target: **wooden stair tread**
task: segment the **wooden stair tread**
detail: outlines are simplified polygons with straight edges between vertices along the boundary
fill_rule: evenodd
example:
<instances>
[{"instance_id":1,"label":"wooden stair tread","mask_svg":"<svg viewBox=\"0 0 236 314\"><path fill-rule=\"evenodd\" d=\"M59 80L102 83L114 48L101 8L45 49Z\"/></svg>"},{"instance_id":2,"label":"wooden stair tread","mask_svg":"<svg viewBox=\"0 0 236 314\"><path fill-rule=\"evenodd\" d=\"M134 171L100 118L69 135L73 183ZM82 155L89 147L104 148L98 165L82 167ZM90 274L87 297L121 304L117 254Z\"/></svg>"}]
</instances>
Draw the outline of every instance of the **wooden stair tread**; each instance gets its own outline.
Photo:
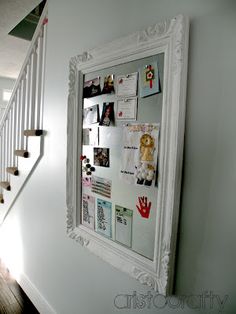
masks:
<instances>
[{"instance_id":1,"label":"wooden stair tread","mask_svg":"<svg viewBox=\"0 0 236 314\"><path fill-rule=\"evenodd\" d=\"M26 150L15 150L15 155L21 157L28 158L29 156L29 152Z\"/></svg>"},{"instance_id":2,"label":"wooden stair tread","mask_svg":"<svg viewBox=\"0 0 236 314\"><path fill-rule=\"evenodd\" d=\"M7 181L1 181L0 184L0 186L7 190L8 191L12 190L11 189L10 183Z\"/></svg>"},{"instance_id":3,"label":"wooden stair tread","mask_svg":"<svg viewBox=\"0 0 236 314\"><path fill-rule=\"evenodd\" d=\"M3 205L4 201L3 194L0 194L0 203L2 203Z\"/></svg>"},{"instance_id":4,"label":"wooden stair tread","mask_svg":"<svg viewBox=\"0 0 236 314\"><path fill-rule=\"evenodd\" d=\"M24 136L41 136L43 134L43 130L37 129L31 129L29 130L24 130Z\"/></svg>"},{"instance_id":5,"label":"wooden stair tread","mask_svg":"<svg viewBox=\"0 0 236 314\"><path fill-rule=\"evenodd\" d=\"M18 176L19 174L18 168L16 167L7 167L6 170L7 172L13 175Z\"/></svg>"}]
</instances>

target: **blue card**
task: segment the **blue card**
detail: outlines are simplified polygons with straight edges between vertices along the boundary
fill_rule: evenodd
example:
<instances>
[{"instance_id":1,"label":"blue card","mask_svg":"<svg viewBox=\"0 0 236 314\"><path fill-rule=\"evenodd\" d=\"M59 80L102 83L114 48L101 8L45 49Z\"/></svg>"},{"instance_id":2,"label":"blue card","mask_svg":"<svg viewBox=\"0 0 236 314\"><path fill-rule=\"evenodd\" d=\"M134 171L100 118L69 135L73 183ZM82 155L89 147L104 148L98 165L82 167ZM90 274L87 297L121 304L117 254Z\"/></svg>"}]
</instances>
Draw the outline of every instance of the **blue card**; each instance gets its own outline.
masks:
<instances>
[{"instance_id":1,"label":"blue card","mask_svg":"<svg viewBox=\"0 0 236 314\"><path fill-rule=\"evenodd\" d=\"M148 64L139 69L139 83L140 97L146 97L160 92L159 75L158 71L157 62L153 62L153 63Z\"/></svg>"},{"instance_id":2,"label":"blue card","mask_svg":"<svg viewBox=\"0 0 236 314\"><path fill-rule=\"evenodd\" d=\"M107 237L111 238L112 234L112 203L101 199L97 199L96 218L96 231L101 234Z\"/></svg>"}]
</instances>

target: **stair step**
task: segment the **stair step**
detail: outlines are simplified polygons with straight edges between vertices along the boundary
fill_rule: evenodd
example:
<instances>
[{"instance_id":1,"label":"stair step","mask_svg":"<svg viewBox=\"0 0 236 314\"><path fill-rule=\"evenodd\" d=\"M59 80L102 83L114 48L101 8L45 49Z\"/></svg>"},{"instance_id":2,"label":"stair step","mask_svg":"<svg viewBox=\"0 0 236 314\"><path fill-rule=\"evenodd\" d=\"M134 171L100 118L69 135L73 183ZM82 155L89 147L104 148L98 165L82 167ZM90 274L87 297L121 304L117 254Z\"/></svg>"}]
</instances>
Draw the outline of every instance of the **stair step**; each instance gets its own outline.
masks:
<instances>
[{"instance_id":1,"label":"stair step","mask_svg":"<svg viewBox=\"0 0 236 314\"><path fill-rule=\"evenodd\" d=\"M24 130L24 136L41 136L43 134L43 130L37 129L32 129L30 130Z\"/></svg>"},{"instance_id":2,"label":"stair step","mask_svg":"<svg viewBox=\"0 0 236 314\"><path fill-rule=\"evenodd\" d=\"M0 203L2 203L3 205L4 201L3 194L0 194Z\"/></svg>"},{"instance_id":3,"label":"stair step","mask_svg":"<svg viewBox=\"0 0 236 314\"><path fill-rule=\"evenodd\" d=\"M21 157L28 158L29 156L29 152L25 150L15 150L15 155Z\"/></svg>"},{"instance_id":4,"label":"stair step","mask_svg":"<svg viewBox=\"0 0 236 314\"><path fill-rule=\"evenodd\" d=\"M7 172L15 176L18 176L19 174L18 168L16 167L7 167L6 170Z\"/></svg>"},{"instance_id":5,"label":"stair step","mask_svg":"<svg viewBox=\"0 0 236 314\"><path fill-rule=\"evenodd\" d=\"M0 186L7 190L8 191L12 190L11 189L10 183L6 181L2 181L1 183L0 181Z\"/></svg>"}]
</instances>

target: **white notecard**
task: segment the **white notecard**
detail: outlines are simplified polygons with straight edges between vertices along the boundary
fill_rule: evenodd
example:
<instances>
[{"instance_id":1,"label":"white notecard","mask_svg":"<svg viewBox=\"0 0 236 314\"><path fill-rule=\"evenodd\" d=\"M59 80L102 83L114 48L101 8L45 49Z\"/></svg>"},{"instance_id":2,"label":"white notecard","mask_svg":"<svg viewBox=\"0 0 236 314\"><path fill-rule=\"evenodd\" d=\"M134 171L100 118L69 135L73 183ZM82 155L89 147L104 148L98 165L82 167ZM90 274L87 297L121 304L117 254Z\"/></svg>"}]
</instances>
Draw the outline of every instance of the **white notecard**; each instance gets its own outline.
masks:
<instances>
[{"instance_id":1,"label":"white notecard","mask_svg":"<svg viewBox=\"0 0 236 314\"><path fill-rule=\"evenodd\" d=\"M117 87L116 85L117 92L117 96L136 96L137 94L137 86L138 72L135 72L130 74L117 76Z\"/></svg>"},{"instance_id":2,"label":"white notecard","mask_svg":"<svg viewBox=\"0 0 236 314\"><path fill-rule=\"evenodd\" d=\"M137 99L136 97L134 98L129 98L121 99L117 101L117 114L116 119L119 120L136 120L137 110Z\"/></svg>"}]
</instances>

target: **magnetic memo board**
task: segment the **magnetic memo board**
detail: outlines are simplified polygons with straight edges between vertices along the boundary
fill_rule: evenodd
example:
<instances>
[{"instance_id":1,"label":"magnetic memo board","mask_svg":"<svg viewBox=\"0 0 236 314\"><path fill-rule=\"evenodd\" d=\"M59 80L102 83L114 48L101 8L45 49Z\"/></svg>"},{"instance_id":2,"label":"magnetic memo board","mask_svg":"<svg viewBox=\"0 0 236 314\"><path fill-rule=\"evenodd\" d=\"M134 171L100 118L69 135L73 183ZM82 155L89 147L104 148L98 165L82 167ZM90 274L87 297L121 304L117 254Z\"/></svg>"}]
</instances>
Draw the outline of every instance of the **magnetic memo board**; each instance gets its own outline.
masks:
<instances>
[{"instance_id":1,"label":"magnetic memo board","mask_svg":"<svg viewBox=\"0 0 236 314\"><path fill-rule=\"evenodd\" d=\"M72 58L70 64L68 107L67 178L67 227L68 235L106 261L163 294L170 293L172 286L181 176L184 124L187 64L188 30L188 20L180 15L175 18L155 25L149 28ZM148 134L152 149L143 149L141 138L147 140ZM108 76L112 77L111 89L106 92ZM147 74L143 84L143 73ZM122 172L123 168L132 170ZM129 163L125 162L128 155ZM131 103L127 108L127 101ZM121 118L124 112L125 118Z\"/></svg>"}]
</instances>

